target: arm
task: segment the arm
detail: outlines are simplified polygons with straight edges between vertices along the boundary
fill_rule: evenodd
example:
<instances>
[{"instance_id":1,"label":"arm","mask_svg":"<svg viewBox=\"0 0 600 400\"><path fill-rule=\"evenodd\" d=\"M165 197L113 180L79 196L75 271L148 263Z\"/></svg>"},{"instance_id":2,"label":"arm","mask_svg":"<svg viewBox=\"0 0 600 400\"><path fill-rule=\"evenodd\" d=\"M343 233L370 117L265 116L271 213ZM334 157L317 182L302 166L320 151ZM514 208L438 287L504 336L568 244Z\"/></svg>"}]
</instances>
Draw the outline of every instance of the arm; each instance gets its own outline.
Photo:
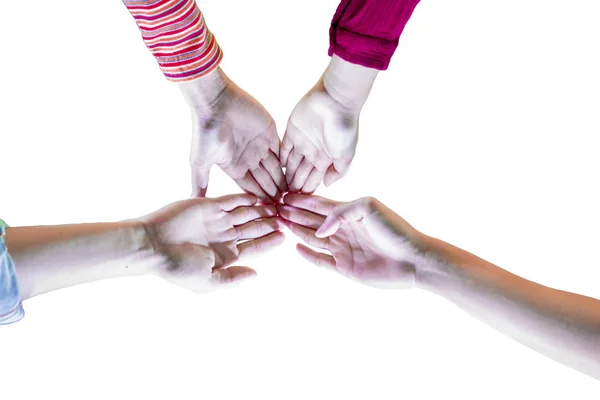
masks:
<instances>
[{"instance_id":1,"label":"arm","mask_svg":"<svg viewBox=\"0 0 600 400\"><path fill-rule=\"evenodd\" d=\"M438 294L457 305L475 317L525 345L557 361L600 379L600 300L547 287L517 276L463 250L437 239L424 236L425 252L417 268L417 283L422 288Z\"/></svg>"},{"instance_id":2,"label":"arm","mask_svg":"<svg viewBox=\"0 0 600 400\"><path fill-rule=\"evenodd\" d=\"M224 283L232 283L255 275L255 271L246 267L229 267L240 257L278 245L283 239L274 206L256 206L257 197L240 194L213 199L203 198L185 200L171 204L148 216L122 222L10 228L5 233L6 245L14 261L22 300L57 289L102 279L148 274L157 275L175 284L197 292L203 292L214 289Z\"/></svg>"},{"instance_id":3,"label":"arm","mask_svg":"<svg viewBox=\"0 0 600 400\"><path fill-rule=\"evenodd\" d=\"M139 27L143 40L156 59L165 77L172 82L176 82L191 110L193 126L191 157L193 196L203 198L206 194L211 166L217 164L246 191L255 194L264 202L276 202L287 189L279 160L280 142L273 119L260 103L232 82L219 67L222 56L221 49L205 23L204 18L194 0L123 0Z\"/></svg>"},{"instance_id":4,"label":"arm","mask_svg":"<svg viewBox=\"0 0 600 400\"><path fill-rule=\"evenodd\" d=\"M22 300L56 289L101 279L132 275L141 275L149 271L153 253L150 243L147 239L143 226L140 222L127 221L123 222L50 226L24 227L9 228L6 233L6 242L16 266Z\"/></svg>"},{"instance_id":5,"label":"arm","mask_svg":"<svg viewBox=\"0 0 600 400\"><path fill-rule=\"evenodd\" d=\"M280 213L292 231L309 244L330 251L331 255L319 253L303 245L298 246L299 253L313 263L339 272L362 283L381 288L395 288L418 287L440 295L453 302L472 315L503 333L547 356L600 380L600 300L543 286L515 275L452 245L422 234L391 210L373 198L367 198L348 203L340 203L314 196L287 195L284 200L287 205L280 207Z\"/></svg>"},{"instance_id":6,"label":"arm","mask_svg":"<svg viewBox=\"0 0 600 400\"><path fill-rule=\"evenodd\" d=\"M298 103L291 114L282 143L281 160L286 169L286 179L291 192L313 193L322 182L328 186L346 175L355 154L358 138L359 117L379 71L387 69L402 32L419 0L342 0L331 22L329 55L333 57L327 68L316 84Z\"/></svg>"}]
</instances>

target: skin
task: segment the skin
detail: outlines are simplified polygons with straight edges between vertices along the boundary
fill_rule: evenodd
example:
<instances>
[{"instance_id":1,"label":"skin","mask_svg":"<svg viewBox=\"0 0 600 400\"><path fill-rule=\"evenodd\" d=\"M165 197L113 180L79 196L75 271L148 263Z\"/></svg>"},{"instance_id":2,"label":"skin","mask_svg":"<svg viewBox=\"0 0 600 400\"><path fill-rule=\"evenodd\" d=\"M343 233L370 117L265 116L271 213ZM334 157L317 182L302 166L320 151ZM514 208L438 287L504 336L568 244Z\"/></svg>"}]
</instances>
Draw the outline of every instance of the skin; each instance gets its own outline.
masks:
<instances>
[{"instance_id":1,"label":"skin","mask_svg":"<svg viewBox=\"0 0 600 400\"><path fill-rule=\"evenodd\" d=\"M286 191L313 193L322 182L329 185L346 175L354 156L358 139L358 123L361 110L367 99L378 72L379 71L350 63L334 55L324 73L315 85L297 104L290 116L282 144L279 139L274 119L259 102L232 82L220 68L199 79L177 84L192 112L193 131L190 158L192 173L192 196L201 197L206 195L211 167L216 164L245 191L256 195L262 203L276 204ZM286 167L285 175L281 167Z\"/></svg>"},{"instance_id":2,"label":"skin","mask_svg":"<svg viewBox=\"0 0 600 400\"><path fill-rule=\"evenodd\" d=\"M398 215L375 199L366 197L346 204L314 196L290 194L283 199L285 204L278 207L280 214L291 231L309 245L327 251L320 252L301 244L297 245L298 253L311 263L341 274L360 283L380 288L400 289L405 288L420 288L444 297L478 319L527 346L555 360L600 380L600 300L547 287L522 278L459 248L419 232Z\"/></svg>"},{"instance_id":3,"label":"skin","mask_svg":"<svg viewBox=\"0 0 600 400\"><path fill-rule=\"evenodd\" d=\"M298 103L291 114L283 140L281 151L281 162L286 168L286 181L291 192L313 193L322 182L329 186L347 173L354 156L358 139L358 129L360 112L367 99L378 72L377 70L349 63L334 55L329 65L317 83Z\"/></svg>"},{"instance_id":4,"label":"skin","mask_svg":"<svg viewBox=\"0 0 600 400\"><path fill-rule=\"evenodd\" d=\"M181 91L191 110L193 126L192 142L190 158L192 173L193 196L202 197L206 195L211 167L216 164L246 192L254 194L264 203L277 203L288 189L279 159L280 153L280 141L273 118L259 102L235 84L218 68L202 78L178 84Z\"/></svg>"},{"instance_id":5,"label":"skin","mask_svg":"<svg viewBox=\"0 0 600 400\"><path fill-rule=\"evenodd\" d=\"M101 279L149 274L159 276L170 282L199 293L210 291L255 276L256 272L251 268L231 265L247 256L267 250L281 244L285 236L280 231L281 225L274 206L256 206L257 199L254 195L238 194L213 199L205 198L194 198L173 203L147 216L122 222L8 228L5 237L6 243L15 262L22 300L57 289Z\"/></svg>"}]
</instances>

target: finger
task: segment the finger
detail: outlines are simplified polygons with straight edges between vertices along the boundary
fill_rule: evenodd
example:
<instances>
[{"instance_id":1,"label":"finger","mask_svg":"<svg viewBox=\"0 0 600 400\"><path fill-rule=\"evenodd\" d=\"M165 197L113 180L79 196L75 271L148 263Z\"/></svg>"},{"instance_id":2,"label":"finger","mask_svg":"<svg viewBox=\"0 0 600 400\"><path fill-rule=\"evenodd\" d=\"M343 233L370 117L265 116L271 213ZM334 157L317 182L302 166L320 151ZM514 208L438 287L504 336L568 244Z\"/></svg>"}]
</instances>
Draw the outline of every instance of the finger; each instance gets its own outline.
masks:
<instances>
[{"instance_id":1,"label":"finger","mask_svg":"<svg viewBox=\"0 0 600 400\"><path fill-rule=\"evenodd\" d=\"M281 217L286 220L315 230L319 228L323 223L325 221L325 217L314 213L297 208L285 205L278 205L277 209Z\"/></svg>"},{"instance_id":2,"label":"finger","mask_svg":"<svg viewBox=\"0 0 600 400\"><path fill-rule=\"evenodd\" d=\"M289 186L292 181L299 166L303 159L303 155L299 152L297 148L294 148L288 157L286 165L286 180Z\"/></svg>"},{"instance_id":3,"label":"finger","mask_svg":"<svg viewBox=\"0 0 600 400\"><path fill-rule=\"evenodd\" d=\"M314 167L312 163L305 157L299 166L289 187L289 191L295 192L300 191Z\"/></svg>"},{"instance_id":4,"label":"finger","mask_svg":"<svg viewBox=\"0 0 600 400\"><path fill-rule=\"evenodd\" d=\"M342 161L335 161L334 164L329 167L325 175L324 180L324 185L329 186L346 175L348 171L350 164L346 162Z\"/></svg>"},{"instance_id":5,"label":"finger","mask_svg":"<svg viewBox=\"0 0 600 400\"><path fill-rule=\"evenodd\" d=\"M250 173L251 172L247 172L245 176L239 179L235 179L235 182L245 191L253 194L257 196L261 201L269 203L273 200L268 196Z\"/></svg>"},{"instance_id":6,"label":"finger","mask_svg":"<svg viewBox=\"0 0 600 400\"><path fill-rule=\"evenodd\" d=\"M315 230L294 223L286 220L284 220L284 224L290 229L290 231L309 245L324 249L329 249L329 243L328 239L317 238L315 235Z\"/></svg>"},{"instance_id":7,"label":"finger","mask_svg":"<svg viewBox=\"0 0 600 400\"><path fill-rule=\"evenodd\" d=\"M270 149L277 159L279 160L280 156L280 151L282 144L276 131L274 133L274 139L271 144Z\"/></svg>"},{"instance_id":8,"label":"finger","mask_svg":"<svg viewBox=\"0 0 600 400\"><path fill-rule=\"evenodd\" d=\"M286 166L288 161L289 156L293 149L293 145L290 139L289 141L288 138L287 133L284 137L283 141L281 146L279 160L280 158L281 164L282 166Z\"/></svg>"},{"instance_id":9,"label":"finger","mask_svg":"<svg viewBox=\"0 0 600 400\"><path fill-rule=\"evenodd\" d=\"M339 228L343 222L350 222L357 221L368 216L372 211L373 198L362 198L352 202L336 206L329 214L321 226L316 233L316 237L323 238L333 235Z\"/></svg>"},{"instance_id":10,"label":"finger","mask_svg":"<svg viewBox=\"0 0 600 400\"><path fill-rule=\"evenodd\" d=\"M279 161L274 153L270 153L266 158L261 161L262 164L269 174L277 186L279 190L283 193L287 192L288 189L284 174L282 170L282 165Z\"/></svg>"},{"instance_id":11,"label":"finger","mask_svg":"<svg viewBox=\"0 0 600 400\"><path fill-rule=\"evenodd\" d=\"M250 221L261 218L266 218L273 217L277 215L277 210L275 206L269 205L271 206L259 206L243 207L239 207L229 213L231 220L231 224L235 226L244 224Z\"/></svg>"},{"instance_id":12,"label":"finger","mask_svg":"<svg viewBox=\"0 0 600 400\"><path fill-rule=\"evenodd\" d=\"M324 177L325 173L319 170L315 167L311 172L302 188L302 193L310 194L314 192L318 187L322 181Z\"/></svg>"},{"instance_id":13,"label":"finger","mask_svg":"<svg viewBox=\"0 0 600 400\"><path fill-rule=\"evenodd\" d=\"M258 167L251 169L250 172L253 177L267 195L273 200L277 201L281 198L281 194L278 189L267 170L259 163Z\"/></svg>"},{"instance_id":14,"label":"finger","mask_svg":"<svg viewBox=\"0 0 600 400\"><path fill-rule=\"evenodd\" d=\"M304 245L300 243L296 245L297 252L304 258L310 262L318 266L332 269L336 269L335 259L330 255L318 252L315 251Z\"/></svg>"},{"instance_id":15,"label":"finger","mask_svg":"<svg viewBox=\"0 0 600 400\"><path fill-rule=\"evenodd\" d=\"M278 231L282 228L282 220L278 218L268 218L265 219L248 222L242 225L234 227L231 230L235 231L236 235L235 237L239 240L244 240L255 239L269 234L273 232Z\"/></svg>"},{"instance_id":16,"label":"finger","mask_svg":"<svg viewBox=\"0 0 600 400\"><path fill-rule=\"evenodd\" d=\"M211 277L209 281L211 284L218 285L227 285L232 284L255 277L257 275L256 271L248 267L236 266L226 268L218 269L213 270Z\"/></svg>"},{"instance_id":17,"label":"finger","mask_svg":"<svg viewBox=\"0 0 600 400\"><path fill-rule=\"evenodd\" d=\"M211 165L201 164L203 165L196 164L192 164L192 197L205 197L206 195L210 172Z\"/></svg>"},{"instance_id":18,"label":"finger","mask_svg":"<svg viewBox=\"0 0 600 400\"><path fill-rule=\"evenodd\" d=\"M324 238L332 235L337 232L341 225L341 221L338 215L334 214L330 214L325 220L323 224L318 228L316 232L316 236L320 238Z\"/></svg>"},{"instance_id":19,"label":"finger","mask_svg":"<svg viewBox=\"0 0 600 400\"><path fill-rule=\"evenodd\" d=\"M270 250L275 247L279 246L285 240L285 236L282 232L278 231L257 239L251 240L238 244L237 246L239 253L239 257L250 257L263 252Z\"/></svg>"},{"instance_id":20,"label":"finger","mask_svg":"<svg viewBox=\"0 0 600 400\"><path fill-rule=\"evenodd\" d=\"M243 207L254 206L257 202L257 196L250 194L233 194L220 197L215 199L223 211L230 211L235 209L238 207Z\"/></svg>"},{"instance_id":21,"label":"finger","mask_svg":"<svg viewBox=\"0 0 600 400\"><path fill-rule=\"evenodd\" d=\"M283 200L285 204L313 212L322 215L327 216L333 209L336 205L343 204L319 196L300 194L291 194L287 193Z\"/></svg>"}]
</instances>

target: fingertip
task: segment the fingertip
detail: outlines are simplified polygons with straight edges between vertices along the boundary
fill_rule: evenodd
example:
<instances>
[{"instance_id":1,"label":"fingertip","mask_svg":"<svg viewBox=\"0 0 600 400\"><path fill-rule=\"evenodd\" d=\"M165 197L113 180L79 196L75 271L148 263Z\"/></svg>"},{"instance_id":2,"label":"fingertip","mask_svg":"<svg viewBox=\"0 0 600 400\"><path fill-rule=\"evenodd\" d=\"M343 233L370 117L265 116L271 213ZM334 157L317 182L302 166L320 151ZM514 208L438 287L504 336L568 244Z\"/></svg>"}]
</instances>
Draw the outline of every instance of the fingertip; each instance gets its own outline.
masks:
<instances>
[{"instance_id":1,"label":"fingertip","mask_svg":"<svg viewBox=\"0 0 600 400\"><path fill-rule=\"evenodd\" d=\"M318 238L325 238L329 236L328 232L324 230L323 231L319 230L322 228L318 228L320 229L315 232L315 236Z\"/></svg>"},{"instance_id":2,"label":"fingertip","mask_svg":"<svg viewBox=\"0 0 600 400\"><path fill-rule=\"evenodd\" d=\"M332 235L336 232L340 225L339 221L335 220L325 220L325 222L319 227L315 233L316 238L324 238L328 237Z\"/></svg>"},{"instance_id":3,"label":"fingertip","mask_svg":"<svg viewBox=\"0 0 600 400\"><path fill-rule=\"evenodd\" d=\"M286 237L283 231L278 231L273 234L276 236L277 236L278 244L280 244L284 242ZM281 222L284 224L285 224L283 221Z\"/></svg>"},{"instance_id":4,"label":"fingertip","mask_svg":"<svg viewBox=\"0 0 600 400\"><path fill-rule=\"evenodd\" d=\"M247 200L249 206L252 206L257 204L259 200L259 199L255 194L251 193L246 193L242 195L246 201Z\"/></svg>"},{"instance_id":5,"label":"fingertip","mask_svg":"<svg viewBox=\"0 0 600 400\"><path fill-rule=\"evenodd\" d=\"M289 192L287 193L286 193L282 200L284 204L291 205L291 203L296 195L297 194Z\"/></svg>"},{"instance_id":6,"label":"fingertip","mask_svg":"<svg viewBox=\"0 0 600 400\"><path fill-rule=\"evenodd\" d=\"M277 205L265 205L264 208L269 216L277 216L278 214L278 212Z\"/></svg>"},{"instance_id":7,"label":"fingertip","mask_svg":"<svg viewBox=\"0 0 600 400\"><path fill-rule=\"evenodd\" d=\"M337 172L333 173L328 172L325 176L323 182L326 187L328 187L337 181L341 178L341 175L338 173Z\"/></svg>"},{"instance_id":8,"label":"fingertip","mask_svg":"<svg viewBox=\"0 0 600 400\"><path fill-rule=\"evenodd\" d=\"M247 280L255 278L258 274L254 269L248 268L246 266L246 270L242 272L237 275L236 280Z\"/></svg>"},{"instance_id":9,"label":"fingertip","mask_svg":"<svg viewBox=\"0 0 600 400\"><path fill-rule=\"evenodd\" d=\"M299 192L293 192L291 191L287 193L286 194L283 199L283 202L288 205L293 206L293 204L292 203L300 197L298 196L306 196L306 195Z\"/></svg>"},{"instance_id":10,"label":"fingertip","mask_svg":"<svg viewBox=\"0 0 600 400\"><path fill-rule=\"evenodd\" d=\"M272 206L276 204L276 203L273 199L269 197L259 196L258 198L257 196L257 201L252 205L256 205L256 204L264 206Z\"/></svg>"},{"instance_id":11,"label":"fingertip","mask_svg":"<svg viewBox=\"0 0 600 400\"><path fill-rule=\"evenodd\" d=\"M304 258L310 261L310 257L309 256L312 250L307 246L300 243L297 243L295 247L296 247L296 251Z\"/></svg>"},{"instance_id":12,"label":"fingertip","mask_svg":"<svg viewBox=\"0 0 600 400\"><path fill-rule=\"evenodd\" d=\"M249 280L254 278L257 276L257 272L253 269L248 267L238 266L234 266L226 269L221 270L221 275L222 281L226 283L230 283L239 282L243 280Z\"/></svg>"},{"instance_id":13,"label":"fingertip","mask_svg":"<svg viewBox=\"0 0 600 400\"><path fill-rule=\"evenodd\" d=\"M300 243L297 243L295 247L297 251L301 254L307 250L308 249L307 246L304 245Z\"/></svg>"},{"instance_id":14,"label":"fingertip","mask_svg":"<svg viewBox=\"0 0 600 400\"><path fill-rule=\"evenodd\" d=\"M277 231L270 234L274 236L273 242L273 246L278 246L284 243L285 241L285 234L281 231Z\"/></svg>"}]
</instances>

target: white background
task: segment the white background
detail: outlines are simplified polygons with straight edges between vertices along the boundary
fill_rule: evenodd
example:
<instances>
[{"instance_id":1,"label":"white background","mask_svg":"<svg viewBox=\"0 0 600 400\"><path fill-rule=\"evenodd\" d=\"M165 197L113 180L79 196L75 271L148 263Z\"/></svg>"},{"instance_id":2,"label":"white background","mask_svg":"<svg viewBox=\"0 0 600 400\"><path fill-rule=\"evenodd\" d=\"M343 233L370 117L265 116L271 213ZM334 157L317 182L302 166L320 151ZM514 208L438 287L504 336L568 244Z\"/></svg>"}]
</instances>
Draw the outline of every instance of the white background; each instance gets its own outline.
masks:
<instances>
[{"instance_id":1,"label":"white background","mask_svg":"<svg viewBox=\"0 0 600 400\"><path fill-rule=\"evenodd\" d=\"M231 290L198 296L153 277L127 278L92 283L47 294L24 302L27 315L23 322L0 329L0 399L200 399L413 399L598 398L599 382L548 359L490 329L441 298L419 290L399 292L370 289L309 265L294 251L296 239L289 234L284 246L249 263L259 271L259 278ZM389 70L380 74L361 118L361 139L351 171L345 179L317 193L340 200L374 195L424 232L453 243L522 276L558 288L600 298L600 262L598 252L600 209L598 138L600 131L600 3L596 1L493 1L423 0L408 24ZM36 0L3 2L0 11L0 148L1 160L0 215L12 226L118 220L142 215L191 193L188 159L191 125L189 113L175 85L166 81L142 41L133 19L119 1ZM199 4L225 53L222 69L270 110L282 132L294 104L314 84L327 64L328 26L338 1L204 0ZM215 167L209 187L209 197L239 191L234 183Z\"/></svg>"}]
</instances>

